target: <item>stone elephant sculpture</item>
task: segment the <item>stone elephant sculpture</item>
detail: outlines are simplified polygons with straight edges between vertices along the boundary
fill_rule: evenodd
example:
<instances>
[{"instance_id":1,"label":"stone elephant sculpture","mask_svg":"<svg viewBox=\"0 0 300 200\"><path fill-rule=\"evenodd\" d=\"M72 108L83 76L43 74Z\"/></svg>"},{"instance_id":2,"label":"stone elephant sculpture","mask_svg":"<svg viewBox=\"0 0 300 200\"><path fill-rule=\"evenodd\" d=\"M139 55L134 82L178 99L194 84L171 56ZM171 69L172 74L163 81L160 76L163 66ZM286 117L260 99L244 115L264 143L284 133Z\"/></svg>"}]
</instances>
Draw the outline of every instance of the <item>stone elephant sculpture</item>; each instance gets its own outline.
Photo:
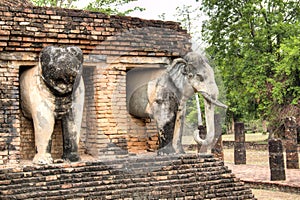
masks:
<instances>
[{"instance_id":1,"label":"stone elephant sculpture","mask_svg":"<svg viewBox=\"0 0 300 200\"><path fill-rule=\"evenodd\" d=\"M83 55L81 49L77 47L60 47L48 46L41 51L38 65L25 71L21 74L20 81L21 106L24 116L33 120L36 151L33 162L37 164L47 164L53 162L51 155L51 139L55 123L55 119L62 119L63 143L63 159L71 161L77 161L81 158L78 153L78 148L80 133L84 100L84 85L82 76L83 60Z\"/></svg>"},{"instance_id":2,"label":"stone elephant sculpture","mask_svg":"<svg viewBox=\"0 0 300 200\"><path fill-rule=\"evenodd\" d=\"M196 92L200 92L203 96L205 100L205 108L207 135L205 139L201 139L197 133L194 137L196 142L200 145L204 145L209 149L213 142L215 137L214 122L214 106L218 106L226 108L226 106L217 100L218 94L218 88L215 81L213 70L204 57L194 52L190 52L183 58L174 59L169 67L157 69L140 69L129 71L127 75L127 108L129 113L135 117L144 118L152 118L156 120L159 133L159 154L180 153L184 153L181 142L185 115L185 108L187 100Z\"/></svg>"}]
</instances>

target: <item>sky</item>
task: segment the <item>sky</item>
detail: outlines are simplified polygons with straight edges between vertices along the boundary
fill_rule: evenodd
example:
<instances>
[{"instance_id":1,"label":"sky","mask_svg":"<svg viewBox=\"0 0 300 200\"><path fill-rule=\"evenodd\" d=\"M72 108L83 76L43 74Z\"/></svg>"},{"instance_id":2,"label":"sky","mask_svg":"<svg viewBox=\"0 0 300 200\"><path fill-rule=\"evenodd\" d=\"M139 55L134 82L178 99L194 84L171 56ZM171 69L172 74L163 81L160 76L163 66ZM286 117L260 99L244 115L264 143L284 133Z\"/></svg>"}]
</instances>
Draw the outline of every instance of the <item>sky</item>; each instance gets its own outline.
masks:
<instances>
[{"instance_id":1,"label":"sky","mask_svg":"<svg viewBox=\"0 0 300 200\"><path fill-rule=\"evenodd\" d=\"M142 12L135 12L130 14L130 16L137 17L145 19L159 19L161 18L157 17L163 13L166 13L165 18L166 21L176 21L176 17L173 16L176 12L176 7L184 5L191 5L195 6L195 7L200 5L200 2L196 2L196 0L171 0L173 1L167 0L137 0L137 1L127 4L124 10L126 10L126 8L132 8L137 6L141 7L146 8L146 10ZM78 0L80 1L76 4L81 8L88 4L90 0Z\"/></svg>"}]
</instances>

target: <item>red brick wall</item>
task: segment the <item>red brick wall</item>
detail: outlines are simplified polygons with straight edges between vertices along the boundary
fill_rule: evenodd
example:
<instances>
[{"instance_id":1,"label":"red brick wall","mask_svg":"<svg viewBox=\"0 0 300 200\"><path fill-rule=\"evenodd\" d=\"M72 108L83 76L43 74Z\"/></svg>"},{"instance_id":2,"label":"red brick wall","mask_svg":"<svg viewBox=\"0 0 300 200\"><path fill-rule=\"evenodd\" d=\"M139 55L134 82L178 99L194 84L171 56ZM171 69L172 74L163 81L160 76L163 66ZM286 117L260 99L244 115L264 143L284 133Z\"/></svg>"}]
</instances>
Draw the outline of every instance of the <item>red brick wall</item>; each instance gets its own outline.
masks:
<instances>
[{"instance_id":1,"label":"red brick wall","mask_svg":"<svg viewBox=\"0 0 300 200\"><path fill-rule=\"evenodd\" d=\"M144 20L137 18L113 16L108 16L101 13L83 11L81 10L72 10L53 8L30 7L26 8L18 7L10 7L0 6L1 23L0 36L0 51L36 52L40 52L43 47L50 45L75 45L81 48L85 54L91 53L98 45L97 53L105 55L133 55L166 56L177 56L185 54L190 48L186 31L182 30L179 23L150 20ZM111 39L107 40L108 36ZM110 37L117 35L116 37Z\"/></svg>"}]
</instances>

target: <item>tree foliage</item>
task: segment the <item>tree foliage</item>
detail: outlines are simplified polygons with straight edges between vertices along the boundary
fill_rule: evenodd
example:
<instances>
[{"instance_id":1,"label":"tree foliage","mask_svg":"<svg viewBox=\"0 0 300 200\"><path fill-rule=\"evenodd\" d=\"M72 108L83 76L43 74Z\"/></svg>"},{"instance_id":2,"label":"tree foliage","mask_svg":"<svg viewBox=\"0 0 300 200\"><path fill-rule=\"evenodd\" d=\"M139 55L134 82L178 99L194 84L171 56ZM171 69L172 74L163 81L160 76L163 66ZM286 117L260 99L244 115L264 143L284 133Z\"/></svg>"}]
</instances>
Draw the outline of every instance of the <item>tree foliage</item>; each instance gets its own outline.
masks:
<instances>
[{"instance_id":1,"label":"tree foliage","mask_svg":"<svg viewBox=\"0 0 300 200\"><path fill-rule=\"evenodd\" d=\"M227 91L227 98L229 106L229 113L235 120L259 118L268 119L277 114L275 108L299 104L299 68L300 64L299 57L299 34L300 4L298 0L225 0L221 1L213 0L202 0L202 9L209 17L203 27L203 33L205 41L209 44L207 50L214 60L221 72Z\"/></svg>"},{"instance_id":2,"label":"tree foliage","mask_svg":"<svg viewBox=\"0 0 300 200\"><path fill-rule=\"evenodd\" d=\"M195 42L200 42L201 38L201 32L199 27L201 27L201 22L200 18L202 17L202 12L200 11L200 7L196 7L191 5L184 5L176 7L176 14L173 16L177 18L175 19L180 22L182 27L186 29L191 35L193 38Z\"/></svg>"},{"instance_id":3,"label":"tree foliage","mask_svg":"<svg viewBox=\"0 0 300 200\"><path fill-rule=\"evenodd\" d=\"M119 7L134 1L137 1L135 0L93 0L84 8L82 9L86 10L100 12L111 15L115 14L116 15L127 15L134 11L142 11L146 9L139 7L134 7L130 9L124 11L120 11ZM79 1L80 0L30 0L37 6L60 7L63 8L76 8L75 3Z\"/></svg>"},{"instance_id":4,"label":"tree foliage","mask_svg":"<svg viewBox=\"0 0 300 200\"><path fill-rule=\"evenodd\" d=\"M134 11L142 11L146 9L139 7L135 7L131 9L129 9L125 11L121 11L117 8L119 7L134 1L137 1L135 0L95 0L87 5L84 9L87 10L100 12L108 14L123 15L127 15Z\"/></svg>"},{"instance_id":5,"label":"tree foliage","mask_svg":"<svg viewBox=\"0 0 300 200\"><path fill-rule=\"evenodd\" d=\"M282 58L276 65L274 69L274 74L276 82L272 79L269 81L273 81L273 99L279 104L283 104L287 101L293 105L299 104L300 96L300 60L299 62L300 56L300 26L298 23L295 28L298 32L296 35L291 37L284 40L281 45L278 53Z\"/></svg>"},{"instance_id":6,"label":"tree foliage","mask_svg":"<svg viewBox=\"0 0 300 200\"><path fill-rule=\"evenodd\" d=\"M32 1L34 5L39 6L57 7L68 8L75 8L74 3L75 3L79 0L30 0Z\"/></svg>"}]
</instances>

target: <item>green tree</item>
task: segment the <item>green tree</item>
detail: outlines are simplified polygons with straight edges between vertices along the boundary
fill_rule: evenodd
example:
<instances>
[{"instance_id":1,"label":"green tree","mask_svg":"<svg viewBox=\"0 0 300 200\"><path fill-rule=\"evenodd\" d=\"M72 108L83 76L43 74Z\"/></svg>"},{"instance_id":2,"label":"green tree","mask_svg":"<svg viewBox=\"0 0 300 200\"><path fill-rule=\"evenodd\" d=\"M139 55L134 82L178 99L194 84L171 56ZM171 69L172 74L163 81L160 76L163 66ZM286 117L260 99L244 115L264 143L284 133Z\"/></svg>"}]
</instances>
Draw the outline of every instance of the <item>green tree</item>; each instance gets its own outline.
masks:
<instances>
[{"instance_id":1,"label":"green tree","mask_svg":"<svg viewBox=\"0 0 300 200\"><path fill-rule=\"evenodd\" d=\"M196 7L191 5L181 5L183 6L178 6L176 9L176 13L174 16L178 22L180 22L182 27L186 29L191 35L193 38L194 42L199 43L201 43L202 42L201 37L201 25L202 12L200 11L200 7Z\"/></svg>"},{"instance_id":2,"label":"green tree","mask_svg":"<svg viewBox=\"0 0 300 200\"><path fill-rule=\"evenodd\" d=\"M278 52L278 53L282 59L277 63L274 69L274 79L269 80L272 84L272 94L273 100L272 113L279 113L276 115L270 116L271 126L269 127L273 130L273 134L279 135L284 133L284 121L286 117L294 116L298 122L298 127L300 120L300 61L300 28L299 23L294 24L296 33L295 36L292 36L283 40Z\"/></svg>"},{"instance_id":3,"label":"green tree","mask_svg":"<svg viewBox=\"0 0 300 200\"><path fill-rule=\"evenodd\" d=\"M214 60L221 72L227 92L227 97L229 108L228 114L235 120L260 118L265 119L270 119L274 114L274 108L279 104L284 107L296 102L299 95L297 87L297 83L295 78L296 74L289 76L285 75L284 78L278 68L284 68L283 62L289 66L286 55L282 51L288 47L284 45L284 41L293 47L295 41L289 39L299 35L299 19L300 14L299 1L293 0L227 0L219 1L203 0L201 10L207 14L209 18L204 24L203 29L204 40L209 44L207 50ZM280 83L288 83L291 90L287 96L280 93Z\"/></svg>"},{"instance_id":4,"label":"green tree","mask_svg":"<svg viewBox=\"0 0 300 200\"><path fill-rule=\"evenodd\" d=\"M118 9L119 7L134 1L137 1L135 0L95 0L90 3L83 9L93 11L100 12L112 15L112 14L117 15L127 15L134 11L142 11L146 9L139 7L135 7L131 9L129 9L125 11L121 11Z\"/></svg>"},{"instance_id":5,"label":"green tree","mask_svg":"<svg viewBox=\"0 0 300 200\"><path fill-rule=\"evenodd\" d=\"M273 98L276 104L283 105L287 103L293 105L299 105L300 95L300 37L300 24L295 24L297 33L293 36L283 40L278 52L278 53L282 59L277 63L274 69L274 78L269 81L272 82L273 88L272 92Z\"/></svg>"},{"instance_id":6,"label":"green tree","mask_svg":"<svg viewBox=\"0 0 300 200\"><path fill-rule=\"evenodd\" d=\"M84 8L83 9L97 12L101 12L110 15L114 15L112 14L119 15L127 15L134 11L142 11L146 9L140 7L136 7L123 11L119 11L119 7L134 1L137 1L135 0L94 0L91 2ZM58 7L65 8L76 8L75 3L79 1L80 0L31 0L35 6L41 6Z\"/></svg>"},{"instance_id":7,"label":"green tree","mask_svg":"<svg viewBox=\"0 0 300 200\"><path fill-rule=\"evenodd\" d=\"M76 7L73 5L79 0L31 0L34 5L39 6L57 7L68 8L72 8Z\"/></svg>"}]
</instances>

